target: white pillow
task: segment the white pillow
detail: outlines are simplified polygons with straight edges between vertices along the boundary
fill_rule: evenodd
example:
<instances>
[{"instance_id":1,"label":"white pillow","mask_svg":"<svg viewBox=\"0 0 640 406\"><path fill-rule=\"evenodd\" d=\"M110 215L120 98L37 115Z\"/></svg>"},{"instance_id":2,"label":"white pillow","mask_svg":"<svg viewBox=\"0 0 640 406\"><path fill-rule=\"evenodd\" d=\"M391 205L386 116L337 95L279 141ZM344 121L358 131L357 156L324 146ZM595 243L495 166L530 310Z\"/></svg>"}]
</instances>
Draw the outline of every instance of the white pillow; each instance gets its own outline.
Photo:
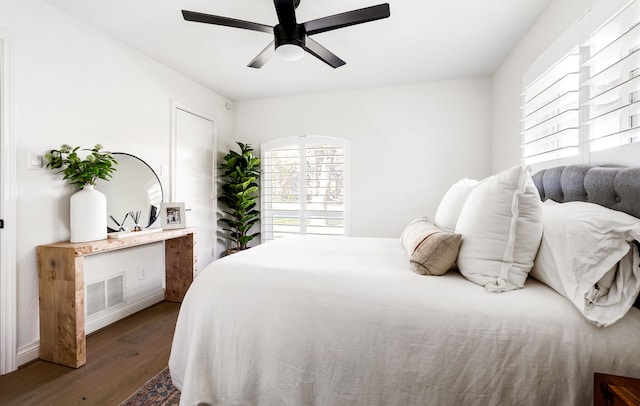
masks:
<instances>
[{"instance_id":1,"label":"white pillow","mask_svg":"<svg viewBox=\"0 0 640 406\"><path fill-rule=\"evenodd\" d=\"M541 200L531 177L522 166L517 166L481 181L469 195L461 211L455 231L463 236L457 263L458 267L466 278L485 287L490 292L501 292L522 288L533 263L542 235Z\"/></svg>"},{"instance_id":2,"label":"white pillow","mask_svg":"<svg viewBox=\"0 0 640 406\"><path fill-rule=\"evenodd\" d=\"M468 196L476 185L478 184L478 181L473 179L464 178L452 185L444 195L437 209L434 219L434 224L438 227L445 231L452 232L455 230L458 219L463 206Z\"/></svg>"},{"instance_id":3,"label":"white pillow","mask_svg":"<svg viewBox=\"0 0 640 406\"><path fill-rule=\"evenodd\" d=\"M593 203L579 202L557 203L548 199L543 205L544 232L540 247L531 276L543 282L570 300L587 319L598 326L608 326L623 317L632 306L640 290L640 260L635 246L631 241L640 239L640 220L630 215L603 207Z\"/></svg>"}]
</instances>

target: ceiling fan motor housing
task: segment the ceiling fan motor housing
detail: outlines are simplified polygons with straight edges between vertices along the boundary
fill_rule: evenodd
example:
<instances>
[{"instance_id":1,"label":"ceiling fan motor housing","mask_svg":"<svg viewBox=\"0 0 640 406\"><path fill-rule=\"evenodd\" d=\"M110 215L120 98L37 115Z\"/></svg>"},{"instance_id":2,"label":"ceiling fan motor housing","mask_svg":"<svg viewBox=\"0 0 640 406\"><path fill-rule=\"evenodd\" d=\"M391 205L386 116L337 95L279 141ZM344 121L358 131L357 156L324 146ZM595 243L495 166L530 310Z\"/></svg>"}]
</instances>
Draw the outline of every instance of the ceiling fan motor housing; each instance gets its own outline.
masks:
<instances>
[{"instance_id":1,"label":"ceiling fan motor housing","mask_svg":"<svg viewBox=\"0 0 640 406\"><path fill-rule=\"evenodd\" d=\"M275 47L276 49L280 46L286 44L297 45L295 46L304 47L305 45L306 31L305 27L301 24L297 24L293 26L285 28L282 24L277 24L274 28Z\"/></svg>"}]
</instances>

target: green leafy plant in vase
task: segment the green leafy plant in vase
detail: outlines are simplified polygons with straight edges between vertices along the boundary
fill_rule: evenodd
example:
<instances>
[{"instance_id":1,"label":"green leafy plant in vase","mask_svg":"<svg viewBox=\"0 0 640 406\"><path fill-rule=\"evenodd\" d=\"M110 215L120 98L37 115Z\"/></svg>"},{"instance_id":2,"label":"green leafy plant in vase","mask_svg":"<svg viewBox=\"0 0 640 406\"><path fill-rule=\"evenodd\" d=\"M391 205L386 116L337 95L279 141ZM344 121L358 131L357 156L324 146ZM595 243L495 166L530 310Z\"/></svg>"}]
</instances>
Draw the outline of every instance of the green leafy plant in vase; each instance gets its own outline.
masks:
<instances>
[{"instance_id":1,"label":"green leafy plant in vase","mask_svg":"<svg viewBox=\"0 0 640 406\"><path fill-rule=\"evenodd\" d=\"M218 220L225 225L223 237L230 241L231 245L226 253L229 254L241 250L247 249L249 242L261 234L258 232L250 233L252 228L259 220L260 211L256 209L259 186L257 182L261 173L260 164L260 159L253 154L253 149L250 144L244 144L240 142L236 142L240 149L240 153L230 150L224 157L219 167L223 172L222 194L217 199L227 209L222 211L226 216Z\"/></svg>"},{"instance_id":2,"label":"green leafy plant in vase","mask_svg":"<svg viewBox=\"0 0 640 406\"><path fill-rule=\"evenodd\" d=\"M81 189L88 185L94 185L97 179L109 180L116 169L117 162L111 153L106 151L101 151L103 146L97 143L93 149L85 149L82 151L91 151L85 158L81 158L78 154L80 147L73 148L67 144L63 144L58 150L52 150L45 154L46 167L54 170L59 169L60 173L64 174L64 179Z\"/></svg>"},{"instance_id":3,"label":"green leafy plant in vase","mask_svg":"<svg viewBox=\"0 0 640 406\"><path fill-rule=\"evenodd\" d=\"M117 162L110 152L102 151L102 145L97 144L91 149L83 149L88 152L84 158L78 154L80 147L72 147L64 143L60 148L52 150L45 154L46 167L64 175L63 179L67 180L71 184L81 189L72 195L70 201L70 242L84 242L98 240L107 238L107 217L106 196L93 188L97 179L109 180L116 169Z\"/></svg>"}]
</instances>

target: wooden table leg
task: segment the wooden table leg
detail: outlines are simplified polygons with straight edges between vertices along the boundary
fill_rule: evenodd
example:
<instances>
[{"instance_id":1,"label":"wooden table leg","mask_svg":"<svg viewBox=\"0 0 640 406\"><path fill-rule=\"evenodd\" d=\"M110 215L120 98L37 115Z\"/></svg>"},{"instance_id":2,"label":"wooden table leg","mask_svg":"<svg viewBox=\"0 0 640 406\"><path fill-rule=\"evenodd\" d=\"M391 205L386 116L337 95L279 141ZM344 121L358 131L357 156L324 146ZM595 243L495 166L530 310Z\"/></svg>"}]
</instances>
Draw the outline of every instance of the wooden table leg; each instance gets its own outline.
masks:
<instances>
[{"instance_id":1,"label":"wooden table leg","mask_svg":"<svg viewBox=\"0 0 640 406\"><path fill-rule=\"evenodd\" d=\"M173 302L182 302L187 290L191 284L195 276L196 263L195 246L195 233L191 233L184 236L165 241L165 275L166 281L165 300Z\"/></svg>"},{"instance_id":2,"label":"wooden table leg","mask_svg":"<svg viewBox=\"0 0 640 406\"><path fill-rule=\"evenodd\" d=\"M86 363L86 349L84 303L84 264L83 257L76 257L73 249L54 249L47 247L38 247L39 306L40 310L40 359L78 368Z\"/></svg>"}]
</instances>

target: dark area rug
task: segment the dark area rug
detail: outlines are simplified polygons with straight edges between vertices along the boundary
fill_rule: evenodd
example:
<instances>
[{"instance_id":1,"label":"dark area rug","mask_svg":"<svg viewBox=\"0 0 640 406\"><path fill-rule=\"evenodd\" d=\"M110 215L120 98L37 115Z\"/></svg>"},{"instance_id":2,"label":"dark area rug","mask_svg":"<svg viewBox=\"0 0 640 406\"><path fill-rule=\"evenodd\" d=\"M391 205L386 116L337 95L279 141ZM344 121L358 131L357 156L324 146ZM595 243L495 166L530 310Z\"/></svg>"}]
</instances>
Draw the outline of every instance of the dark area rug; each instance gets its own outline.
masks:
<instances>
[{"instance_id":1,"label":"dark area rug","mask_svg":"<svg viewBox=\"0 0 640 406\"><path fill-rule=\"evenodd\" d=\"M175 406L179 405L180 393L172 383L168 367L167 367L148 381L125 401L120 404L120 406Z\"/></svg>"}]
</instances>

